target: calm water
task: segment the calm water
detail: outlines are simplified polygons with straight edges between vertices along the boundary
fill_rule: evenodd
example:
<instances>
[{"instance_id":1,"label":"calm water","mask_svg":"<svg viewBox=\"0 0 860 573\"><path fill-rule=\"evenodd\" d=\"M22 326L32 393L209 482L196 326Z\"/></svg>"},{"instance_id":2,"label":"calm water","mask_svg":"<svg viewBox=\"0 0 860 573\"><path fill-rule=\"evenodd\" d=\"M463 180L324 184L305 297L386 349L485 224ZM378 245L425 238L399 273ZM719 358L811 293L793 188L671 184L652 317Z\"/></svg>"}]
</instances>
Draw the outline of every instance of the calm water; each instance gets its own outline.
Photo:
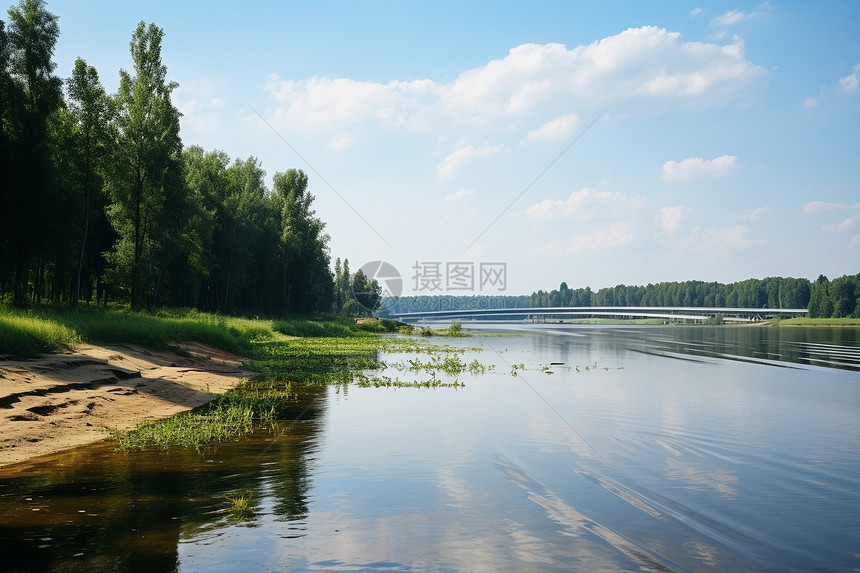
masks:
<instances>
[{"instance_id":1,"label":"calm water","mask_svg":"<svg viewBox=\"0 0 860 573\"><path fill-rule=\"evenodd\" d=\"M284 425L282 436L263 435L205 452L115 454L104 444L0 470L0 543L5 571L766 571L844 571L860 569L860 351L856 330L677 327L565 327L540 325L526 335L445 339L446 344L483 348L463 355L496 366L493 373L460 376L464 389L322 389L304 395L302 420ZM241 517L229 513L226 494L254 491L254 511ZM526 365L513 377L512 364Z\"/></svg>"}]
</instances>

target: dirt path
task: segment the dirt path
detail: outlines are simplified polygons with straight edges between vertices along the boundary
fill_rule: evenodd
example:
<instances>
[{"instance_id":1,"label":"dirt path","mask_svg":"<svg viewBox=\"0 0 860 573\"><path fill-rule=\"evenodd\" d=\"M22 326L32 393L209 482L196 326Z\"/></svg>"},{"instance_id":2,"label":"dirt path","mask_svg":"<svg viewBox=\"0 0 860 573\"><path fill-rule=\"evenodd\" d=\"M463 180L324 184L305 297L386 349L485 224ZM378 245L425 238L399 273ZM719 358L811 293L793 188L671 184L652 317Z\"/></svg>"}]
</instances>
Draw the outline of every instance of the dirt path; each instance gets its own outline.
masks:
<instances>
[{"instance_id":1,"label":"dirt path","mask_svg":"<svg viewBox=\"0 0 860 573\"><path fill-rule=\"evenodd\" d=\"M199 343L188 343L181 346L191 356L182 357L170 352L151 351L137 346L81 346L69 354L47 354L33 360L0 361L0 467L35 457L106 439L105 428L130 428L142 420L164 417L204 404L213 398L212 393L223 393L253 373L243 370L241 357Z\"/></svg>"}]
</instances>

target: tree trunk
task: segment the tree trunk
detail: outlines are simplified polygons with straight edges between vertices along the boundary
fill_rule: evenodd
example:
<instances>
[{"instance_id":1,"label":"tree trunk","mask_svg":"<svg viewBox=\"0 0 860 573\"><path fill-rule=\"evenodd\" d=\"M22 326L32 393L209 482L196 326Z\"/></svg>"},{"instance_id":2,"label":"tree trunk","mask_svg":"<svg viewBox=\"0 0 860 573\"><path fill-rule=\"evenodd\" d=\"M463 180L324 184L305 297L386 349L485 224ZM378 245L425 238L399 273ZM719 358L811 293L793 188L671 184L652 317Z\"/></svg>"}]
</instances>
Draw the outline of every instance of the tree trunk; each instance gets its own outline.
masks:
<instances>
[{"instance_id":1,"label":"tree trunk","mask_svg":"<svg viewBox=\"0 0 860 573\"><path fill-rule=\"evenodd\" d=\"M23 230L19 230L16 252L16 271L14 289L14 296L13 301L15 306L22 307L25 305L25 286L26 280L25 259Z\"/></svg>"},{"instance_id":2,"label":"tree trunk","mask_svg":"<svg viewBox=\"0 0 860 573\"><path fill-rule=\"evenodd\" d=\"M161 279L162 279L164 266L163 265L159 271L158 277L156 283L152 300L149 310L150 314L155 314L157 308L159 292Z\"/></svg>"},{"instance_id":3,"label":"tree trunk","mask_svg":"<svg viewBox=\"0 0 860 573\"><path fill-rule=\"evenodd\" d=\"M81 277L88 234L89 213L90 207L89 203L90 199L89 187L90 175L90 168L89 145L87 145L86 173L85 184L85 208L84 229L74 290L71 299L71 307L74 308L77 306L80 296Z\"/></svg>"}]
</instances>

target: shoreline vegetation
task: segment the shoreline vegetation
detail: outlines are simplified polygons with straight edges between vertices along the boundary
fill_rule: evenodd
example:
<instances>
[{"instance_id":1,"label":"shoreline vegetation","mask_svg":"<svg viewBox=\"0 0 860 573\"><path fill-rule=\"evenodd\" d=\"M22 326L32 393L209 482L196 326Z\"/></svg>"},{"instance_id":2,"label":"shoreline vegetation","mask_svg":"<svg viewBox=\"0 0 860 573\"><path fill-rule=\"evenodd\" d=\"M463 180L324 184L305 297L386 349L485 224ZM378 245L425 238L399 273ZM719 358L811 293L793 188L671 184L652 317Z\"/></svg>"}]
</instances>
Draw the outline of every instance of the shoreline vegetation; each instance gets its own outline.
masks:
<instances>
[{"instance_id":1,"label":"shoreline vegetation","mask_svg":"<svg viewBox=\"0 0 860 573\"><path fill-rule=\"evenodd\" d=\"M481 371L480 365L462 363L456 355L461 350L417 338L378 336L387 333L418 334L409 326L389 319L353 319L330 315L293 316L285 318L244 318L211 314L189 309L163 310L154 315L124 309L41 307L24 310L0 304L0 360L15 358L34 358L43 353L68 353L82 345L139 345L179 357L186 356L181 344L191 340L243 357L245 368L255 373L223 393L211 396L207 404L165 418L143 421L131 430L107 428L107 436L115 440L119 450L178 446L198 449L206 445L239 438L263 427L274 427L276 421L296 419L295 403L301 387L354 384L364 387L461 388L463 383L442 381L436 378L437 370L446 374ZM433 358L422 365L427 379L404 380L364 373L385 366L379 359L380 350L413 355L428 354ZM431 332L436 336L466 336L458 326Z\"/></svg>"},{"instance_id":2,"label":"shoreline vegetation","mask_svg":"<svg viewBox=\"0 0 860 573\"><path fill-rule=\"evenodd\" d=\"M799 317L795 318L771 321L772 326L787 327L860 327L860 318L843 317L841 318L821 318Z\"/></svg>"},{"instance_id":3,"label":"shoreline vegetation","mask_svg":"<svg viewBox=\"0 0 860 573\"><path fill-rule=\"evenodd\" d=\"M45 306L24 310L0 303L0 360L36 358L41 353L68 353L83 345L137 345L177 357L188 356L183 343L198 342L242 357L245 369L253 373L222 393L211 393L205 404L155 420L144 420L131 429L105 428L104 437L115 440L119 452L152 447L179 447L200 449L211 444L240 438L263 428L278 432L278 422L300 418L296 406L300 392L306 387L354 384L359 387L416 388L463 388L460 373L481 374L488 369L477 361L466 364L458 355L465 349L444 345L443 338L471 336L458 322L445 329L416 328L390 319L353 319L329 314L272 318L223 316L186 309L163 310L154 315L119 308L69 308ZM797 318L758 324L781 327L860 326L860 319L821 319ZM409 355L407 360L386 365L379 359L380 351ZM373 373L387 365L397 369L406 379ZM379 334L403 334L412 336L383 336Z\"/></svg>"}]
</instances>

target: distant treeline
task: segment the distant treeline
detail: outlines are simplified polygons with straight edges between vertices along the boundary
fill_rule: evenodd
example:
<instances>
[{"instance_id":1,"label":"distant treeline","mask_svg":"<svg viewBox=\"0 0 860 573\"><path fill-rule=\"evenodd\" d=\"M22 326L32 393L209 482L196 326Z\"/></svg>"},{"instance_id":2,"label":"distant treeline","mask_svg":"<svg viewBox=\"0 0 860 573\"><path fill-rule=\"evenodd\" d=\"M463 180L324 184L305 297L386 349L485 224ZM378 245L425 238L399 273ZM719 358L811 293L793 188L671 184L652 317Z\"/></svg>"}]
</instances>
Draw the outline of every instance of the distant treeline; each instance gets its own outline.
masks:
<instances>
[{"instance_id":1,"label":"distant treeline","mask_svg":"<svg viewBox=\"0 0 860 573\"><path fill-rule=\"evenodd\" d=\"M831 281L821 274L815 282L806 279L774 277L762 279L752 279L728 284L701 281L667 282L637 286L618 285L593 291L590 287L571 289L563 282L558 289L548 291L540 290L529 295L513 296L409 296L385 299L381 307L390 315L412 312L477 309L547 307L581 307L620 306L748 308L808 308L811 317L824 318L860 317L860 274L842 276Z\"/></svg>"},{"instance_id":2,"label":"distant treeline","mask_svg":"<svg viewBox=\"0 0 860 573\"><path fill-rule=\"evenodd\" d=\"M860 316L860 274L843 276L831 281L822 275L814 282L801 278L770 277L763 279L751 279L729 284L699 281L667 282L637 286L620 285L593 291L588 287L571 290L564 281L557 290L533 292L529 299L529 306L540 307L608 306L701 307L734 308L808 308L811 317L835 318Z\"/></svg>"},{"instance_id":3,"label":"distant treeline","mask_svg":"<svg viewBox=\"0 0 860 573\"><path fill-rule=\"evenodd\" d=\"M130 39L130 71L120 70L119 92L107 95L96 70L79 57L69 79L56 77L53 51L59 35L58 19L41 0L20 0L0 26L0 300L10 298L18 305L45 300L62 303L122 301L137 310L166 305L225 312L283 313L331 310L335 301L328 243L323 222L314 216L307 175L294 169L275 174L271 191L264 184L265 173L255 157L233 160L223 152L183 146L179 132L179 112L170 99L177 83L168 81L161 57L163 31L153 24L140 23Z\"/></svg>"}]
</instances>

